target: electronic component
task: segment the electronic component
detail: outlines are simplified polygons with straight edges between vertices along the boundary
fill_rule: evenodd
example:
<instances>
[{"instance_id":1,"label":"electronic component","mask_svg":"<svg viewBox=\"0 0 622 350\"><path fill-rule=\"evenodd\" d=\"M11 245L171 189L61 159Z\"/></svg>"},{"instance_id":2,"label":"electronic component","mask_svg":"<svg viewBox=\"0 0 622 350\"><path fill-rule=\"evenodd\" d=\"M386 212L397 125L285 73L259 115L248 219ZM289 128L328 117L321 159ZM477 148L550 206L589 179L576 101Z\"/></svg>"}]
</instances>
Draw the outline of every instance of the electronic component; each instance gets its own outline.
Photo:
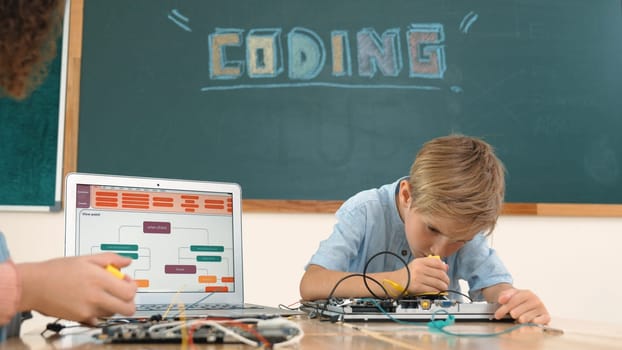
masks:
<instances>
[{"instance_id":1,"label":"electronic component","mask_svg":"<svg viewBox=\"0 0 622 350\"><path fill-rule=\"evenodd\" d=\"M185 340L197 343L243 343L256 346L296 342L302 337L303 332L296 323L282 318L274 318L266 320L254 319L218 320L204 319L194 319L178 321L170 320L149 321L107 325L102 328L102 332L94 337L106 343L180 343Z\"/></svg>"},{"instance_id":2,"label":"electronic component","mask_svg":"<svg viewBox=\"0 0 622 350\"><path fill-rule=\"evenodd\" d=\"M329 302L324 301L304 302L303 310L324 316L334 317L339 320L355 321L384 320L394 319L420 321L428 321L434 319L443 319L452 314L456 320L477 320L482 321L495 320L494 313L500 305L482 302L463 303L450 299L445 294L411 296L397 299L352 298L346 299L333 298ZM508 315L502 320L513 320Z\"/></svg>"}]
</instances>

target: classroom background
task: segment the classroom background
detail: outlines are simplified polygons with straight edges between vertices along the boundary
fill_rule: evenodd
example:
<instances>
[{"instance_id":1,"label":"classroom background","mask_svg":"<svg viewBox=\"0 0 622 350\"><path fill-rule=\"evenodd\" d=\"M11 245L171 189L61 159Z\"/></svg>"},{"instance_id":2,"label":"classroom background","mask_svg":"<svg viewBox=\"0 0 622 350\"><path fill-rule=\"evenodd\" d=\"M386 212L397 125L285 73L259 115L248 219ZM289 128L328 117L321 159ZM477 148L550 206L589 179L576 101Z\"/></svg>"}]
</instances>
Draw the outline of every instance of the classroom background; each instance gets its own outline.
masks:
<instances>
[{"instance_id":1,"label":"classroom background","mask_svg":"<svg viewBox=\"0 0 622 350\"><path fill-rule=\"evenodd\" d=\"M491 238L491 243L512 273L517 287L532 289L543 299L553 317L614 323L622 326L622 320L619 316L622 312L622 278L620 272L619 250L622 245L622 218L517 216L502 216ZM299 214L243 213L244 292L248 302L270 305L292 304L299 300L298 284L308 260L318 247L319 242L330 234L335 221L333 214ZM52 213L27 213L1 212L0 217L0 228L6 235L14 260L18 262L44 260L64 255L64 216L62 212Z\"/></svg>"},{"instance_id":2,"label":"classroom background","mask_svg":"<svg viewBox=\"0 0 622 350\"><path fill-rule=\"evenodd\" d=\"M519 209L502 216L490 241L514 276L516 287L533 289L544 301L553 317L610 322L621 325L622 281L618 251L622 245L622 216L620 208L620 131L622 51L620 1L516 1L512 7L499 0L435 2L433 6L421 6L422 2L400 1L390 16L361 16L323 16L310 20L289 16L258 16L256 8L221 17L218 11L195 11L191 8L172 8L166 1L85 1L71 1L85 6L85 30L74 30L85 40L70 50L68 65L83 76L68 78L67 117L73 119L73 151L65 155L82 157L69 170L169 177L241 182L245 199L345 199L345 194L390 182L403 175L407 167L421 141L453 131L484 137L498 148L501 157L509 167L509 202L579 203L572 212L527 210L527 216ZM390 39L395 26L404 32L413 25L446 35L447 61L436 66L437 75L424 78L426 92L384 90L367 96L363 88L340 95L329 89L242 89L252 78L210 80L205 67L200 75L195 69L207 61L206 39L213 29L239 27L248 32L265 27L269 23L282 25L284 33L304 24L326 37L336 29L347 28L352 39L359 32L374 37L366 28L374 27ZM333 213L303 212L283 213L283 207L266 212L246 211L243 215L244 288L247 302L272 305L295 303L299 299L298 286L305 265L322 240L330 234L335 221ZM60 212L0 211L0 229L6 236L15 262L44 260L64 255L64 214ZM0 173L0 193L15 194L25 190L10 172ZM373 71L358 70L349 83L384 86L390 76L356 76ZM44 173L26 167L19 175L32 175L52 193L52 187L43 182L56 170L52 164ZM329 67L311 83L341 83L343 75L329 75ZM312 2L348 14L348 3ZM405 122L422 127L410 144L403 143L411 133ZM297 178L287 177L287 172L309 175L315 187ZM414 78L402 71L396 82L410 84ZM39 138L16 136L31 143L37 156ZM321 112L320 106L330 109L318 123L308 121ZM188 15L197 13L212 14L214 23ZM301 40L314 37L306 30L292 31ZM351 150L355 165L339 166ZM422 11L397 11L401 6L420 6ZM341 143L343 132L352 132L351 144ZM207 119L204 112L229 108L231 113L214 113ZM580 203L608 203L612 209L584 205ZM139 117L149 116L151 129L139 129L146 124ZM211 6L212 2L196 1L187 6ZM370 168L366 165L383 161L390 166ZM294 2L276 0L280 6L293 6ZM373 115L395 116L389 124L389 118L373 119ZM275 130L279 130L279 143L272 141ZM224 19L234 19L235 23L215 23ZM255 139L263 142L259 148L251 145ZM270 83L292 84L279 78ZM118 142L111 144L108 135L115 135ZM196 161L209 156L217 162ZM300 11L299 15L312 15L315 11ZM53 163L56 149L46 159ZM327 198L338 190L340 198ZM33 158L19 152L19 159ZM117 6L122 10L101 10ZM586 23L577 26L577 17ZM209 132L215 137L199 137Z\"/></svg>"}]
</instances>

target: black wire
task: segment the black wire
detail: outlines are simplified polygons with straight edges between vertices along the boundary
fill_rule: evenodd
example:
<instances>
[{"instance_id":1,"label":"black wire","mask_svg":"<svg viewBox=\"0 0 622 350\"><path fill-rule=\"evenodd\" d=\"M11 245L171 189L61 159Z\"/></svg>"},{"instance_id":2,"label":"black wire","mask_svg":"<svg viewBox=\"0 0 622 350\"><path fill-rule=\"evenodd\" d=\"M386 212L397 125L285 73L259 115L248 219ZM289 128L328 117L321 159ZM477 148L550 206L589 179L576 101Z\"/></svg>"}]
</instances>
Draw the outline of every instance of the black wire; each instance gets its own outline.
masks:
<instances>
[{"instance_id":1,"label":"black wire","mask_svg":"<svg viewBox=\"0 0 622 350\"><path fill-rule=\"evenodd\" d=\"M332 322L337 320L324 314L327 311L328 305L333 299L333 295L340 284L347 279L355 277L362 277L366 288L373 297L380 300L387 299L378 296L370 287L367 281L369 279L378 285L383 291L387 297L391 297L388 292L381 282L367 275L367 270L369 265L373 259L381 255L391 255L397 258L405 267L407 274L407 282L402 292L394 299L399 301L400 299L408 294L408 288L411 282L411 278L410 269L407 262L397 254L389 251L383 251L375 254L367 260L362 274L357 273L348 275L337 281L327 297L326 301L321 308L315 305L316 311L320 317L328 317ZM451 293L460 295L468 299L471 304L473 302L472 298L468 295L459 291L453 290L444 290L446 291L439 292L438 295L445 293ZM332 311L338 314L344 314L344 311Z\"/></svg>"},{"instance_id":2,"label":"black wire","mask_svg":"<svg viewBox=\"0 0 622 350\"><path fill-rule=\"evenodd\" d=\"M40 334L43 338L50 339L46 334L48 331L54 333L51 335L56 336L60 335L61 331L65 329L72 328L99 328L99 326L95 326L83 324L75 324L67 325L60 323L61 318L57 318L56 320L50 323L47 323L45 328Z\"/></svg>"},{"instance_id":3,"label":"black wire","mask_svg":"<svg viewBox=\"0 0 622 350\"><path fill-rule=\"evenodd\" d=\"M470 303L474 303L473 302L472 298L468 295L459 291L453 290L447 290L443 292L457 294L464 297L468 299Z\"/></svg>"},{"instance_id":4,"label":"black wire","mask_svg":"<svg viewBox=\"0 0 622 350\"><path fill-rule=\"evenodd\" d=\"M404 289L397 298L398 299L406 295L411 281L410 270L406 261L396 254L389 251L383 251L375 254L367 260L362 274L356 273L345 276L336 282L326 299L321 308L315 308L321 318L326 317L325 312L327 311L328 305L333 299L333 295L340 284L347 279L355 277L362 277L365 286L371 295L377 299L387 299L378 296L370 287L367 281L368 279L374 282L380 287L387 297L390 296L384 285L374 278L367 275L367 270L371 261L378 256L386 254L394 256L404 264L407 274L407 282ZM334 319L329 317L330 321Z\"/></svg>"},{"instance_id":5,"label":"black wire","mask_svg":"<svg viewBox=\"0 0 622 350\"><path fill-rule=\"evenodd\" d=\"M367 285L366 279L370 279L375 283L388 295L387 291L381 283L372 277L368 276L364 274L355 273L345 276L337 281L327 297L325 302L323 304L321 309L316 309L320 317L328 317L324 314L327 310L328 305L333 299L333 295L340 284L344 281L350 278L357 277L362 277L365 282L366 287Z\"/></svg>"},{"instance_id":6,"label":"black wire","mask_svg":"<svg viewBox=\"0 0 622 350\"><path fill-rule=\"evenodd\" d=\"M332 298L334 293L339 285L340 284L347 279L354 277L362 277L366 286L371 293L375 296L375 294L370 290L366 281L369 279L373 281L375 283L388 295L387 291L381 283L375 279L369 276L367 276L364 272L363 274L355 273L356 274L351 274L344 277L337 281L335 285L329 294L327 298L327 300L333 299Z\"/></svg>"},{"instance_id":7,"label":"black wire","mask_svg":"<svg viewBox=\"0 0 622 350\"><path fill-rule=\"evenodd\" d=\"M48 331L51 331L56 334L59 334L61 330L65 328L66 327L58 322L62 319L58 318L54 321L46 324L46 328L39 334L43 337L45 337L45 333Z\"/></svg>"},{"instance_id":8,"label":"black wire","mask_svg":"<svg viewBox=\"0 0 622 350\"><path fill-rule=\"evenodd\" d=\"M394 299L398 300L408 294L407 290L411 281L411 276L409 267L407 262L398 255L392 252L388 251L383 251L376 254L369 258L365 265L363 275L366 275L367 268L371 261L378 256L385 254L394 256L403 263L406 269L407 273L407 281L406 285L401 293ZM453 290L446 290L438 293L439 296L443 293L451 293L460 295L468 299L471 304L473 302L472 298L468 295L459 291ZM372 295L377 299L384 299L378 297L370 288L367 283L365 278L364 280L365 286ZM383 288L384 292L388 295L387 291Z\"/></svg>"},{"instance_id":9,"label":"black wire","mask_svg":"<svg viewBox=\"0 0 622 350\"><path fill-rule=\"evenodd\" d=\"M399 300L399 299L407 294L407 291L411 281L411 276L409 267L407 262L398 255L392 252L388 251L383 251L373 255L373 256L368 259L364 267L363 276L367 276L367 269L371 261L375 258L380 255L391 255L395 257L402 262L406 270L407 274L407 281L405 286L403 290L395 299ZM377 299L384 299L377 296L371 289L367 283L367 279L364 277L364 283L368 291ZM384 287L382 287L387 297L390 296Z\"/></svg>"}]
</instances>

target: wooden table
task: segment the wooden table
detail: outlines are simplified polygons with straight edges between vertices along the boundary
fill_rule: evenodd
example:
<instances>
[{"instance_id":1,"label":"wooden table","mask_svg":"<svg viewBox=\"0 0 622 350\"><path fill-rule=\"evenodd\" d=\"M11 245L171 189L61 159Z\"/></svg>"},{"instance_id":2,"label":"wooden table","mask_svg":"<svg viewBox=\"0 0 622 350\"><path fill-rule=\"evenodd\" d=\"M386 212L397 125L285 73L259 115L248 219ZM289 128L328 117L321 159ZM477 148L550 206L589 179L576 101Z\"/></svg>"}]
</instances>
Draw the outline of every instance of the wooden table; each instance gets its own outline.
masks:
<instances>
[{"instance_id":1,"label":"wooden table","mask_svg":"<svg viewBox=\"0 0 622 350\"><path fill-rule=\"evenodd\" d=\"M607 324L600 324L578 321L554 319L550 326L563 330L563 334L548 332L536 327L522 327L512 332L497 336L483 337L452 336L431 331L424 325L401 325L391 322L357 323L329 323L303 317L298 317L294 320L299 323L305 334L300 343L301 349L337 349L341 350L354 349L360 350L371 349L475 349L501 349L505 350L522 349L536 350L541 349L571 350L576 349L622 349L622 326ZM180 344L137 344L133 345L121 344L96 344L88 332L74 333L46 340L36 331L29 331L20 338L9 339L5 344L0 345L0 349L24 349L33 350L56 349L142 349L146 350L167 349L180 349ZM445 329L458 333L489 333L502 331L515 325L511 323L460 322ZM216 345L197 344L187 349L249 349L253 347L240 344Z\"/></svg>"}]
</instances>

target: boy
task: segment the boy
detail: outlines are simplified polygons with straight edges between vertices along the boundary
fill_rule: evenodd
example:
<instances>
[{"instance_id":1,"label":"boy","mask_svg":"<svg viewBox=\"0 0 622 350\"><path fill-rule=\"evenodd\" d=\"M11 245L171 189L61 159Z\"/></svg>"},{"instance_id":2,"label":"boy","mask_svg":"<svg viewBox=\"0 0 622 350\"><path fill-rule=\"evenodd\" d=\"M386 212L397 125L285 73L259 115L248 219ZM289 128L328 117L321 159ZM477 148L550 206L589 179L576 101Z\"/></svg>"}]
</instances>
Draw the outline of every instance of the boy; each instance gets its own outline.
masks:
<instances>
[{"instance_id":1,"label":"boy","mask_svg":"<svg viewBox=\"0 0 622 350\"><path fill-rule=\"evenodd\" d=\"M494 316L500 318L509 313L516 321L547 324L551 319L542 301L532 291L515 289L512 285L512 278L494 251L487 246L485 236L492 232L502 208L505 189L503 165L495 155L491 146L479 139L458 134L434 139L426 143L416 156L408 177L376 189L360 192L345 202L336 214L337 222L330 237L322 243L310 261L300 283L300 293L304 300L325 299L339 280L352 273L362 273L368 260L378 252L389 251L402 257L408 264L410 272L409 295L430 292L459 291L459 278L468 281L471 298L501 304ZM387 292L395 292L395 284L406 287L408 275L403 263L393 256L385 254L372 259L367 266L368 275L383 284ZM372 297L361 277L343 280L332 295L338 297ZM378 296L385 295L380 286L368 282L368 286Z\"/></svg>"}]
</instances>

